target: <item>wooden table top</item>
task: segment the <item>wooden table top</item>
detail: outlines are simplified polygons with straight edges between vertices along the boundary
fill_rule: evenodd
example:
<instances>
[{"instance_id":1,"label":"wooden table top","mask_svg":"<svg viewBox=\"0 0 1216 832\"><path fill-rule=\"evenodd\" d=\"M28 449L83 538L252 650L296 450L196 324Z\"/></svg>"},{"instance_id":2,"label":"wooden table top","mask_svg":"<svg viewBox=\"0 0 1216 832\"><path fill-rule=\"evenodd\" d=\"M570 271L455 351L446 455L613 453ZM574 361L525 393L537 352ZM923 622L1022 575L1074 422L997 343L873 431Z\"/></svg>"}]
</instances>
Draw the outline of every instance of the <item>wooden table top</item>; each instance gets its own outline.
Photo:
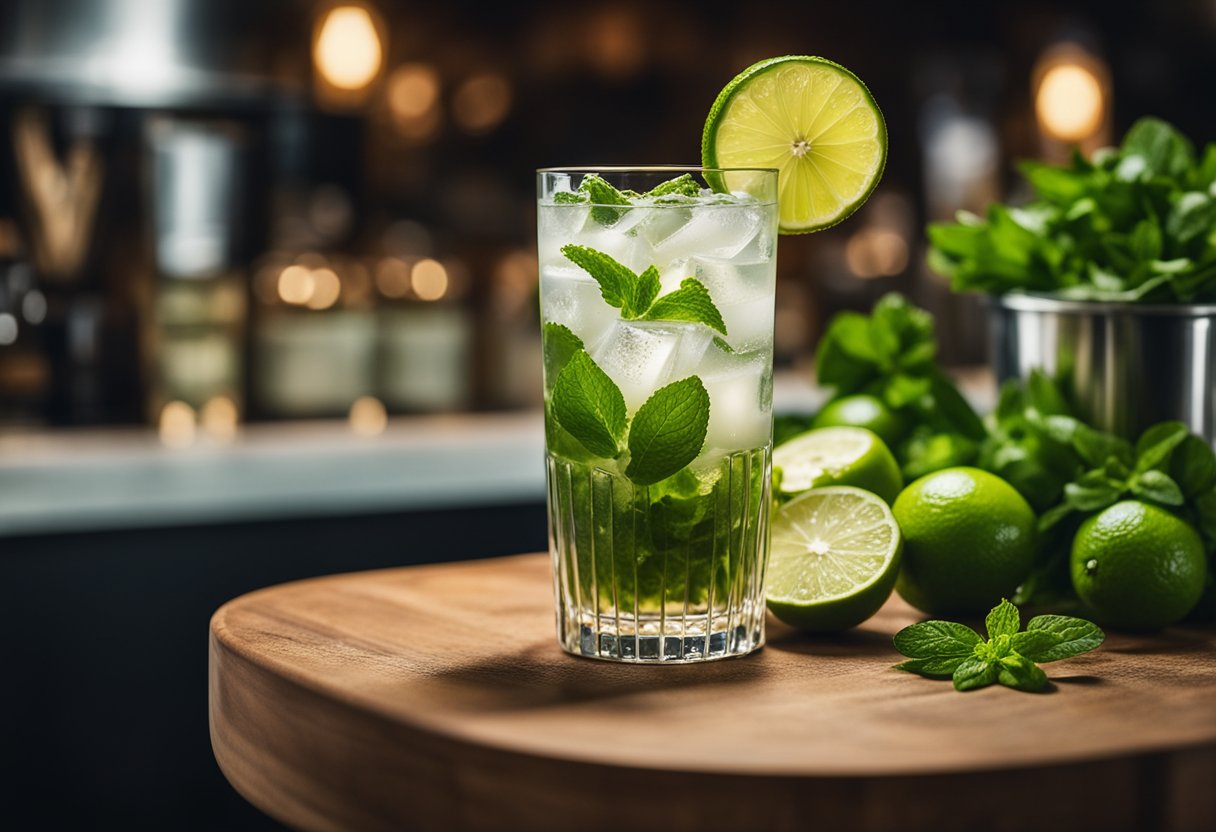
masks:
<instances>
[{"instance_id":1,"label":"wooden table top","mask_svg":"<svg viewBox=\"0 0 1216 832\"><path fill-rule=\"evenodd\" d=\"M1213 829L1216 820L1216 632L1177 628L1155 636L1110 635L1099 651L1046 666L1054 690L1038 696L995 687L960 695L950 685L890 669L900 659L889 638L919 616L895 597L870 621L847 635L810 638L769 619L767 647L752 656L697 665L636 666L572 657L560 651L555 638L548 556L529 556L341 575L270 587L222 606L210 623L210 708L213 749L227 777L251 802L292 826L307 829L619 829L625 824L695 829L806 829L811 819L848 829L985 828Z\"/></svg>"}]
</instances>

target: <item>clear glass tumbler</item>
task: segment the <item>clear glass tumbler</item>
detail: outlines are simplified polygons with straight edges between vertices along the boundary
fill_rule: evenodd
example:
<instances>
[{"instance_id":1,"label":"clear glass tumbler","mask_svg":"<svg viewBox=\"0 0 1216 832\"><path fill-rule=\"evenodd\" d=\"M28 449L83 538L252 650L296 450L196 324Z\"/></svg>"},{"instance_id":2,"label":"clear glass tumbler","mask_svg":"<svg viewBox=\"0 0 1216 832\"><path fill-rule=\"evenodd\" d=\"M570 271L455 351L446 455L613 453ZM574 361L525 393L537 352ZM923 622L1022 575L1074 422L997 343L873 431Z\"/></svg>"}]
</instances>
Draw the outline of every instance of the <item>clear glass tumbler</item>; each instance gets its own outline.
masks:
<instances>
[{"instance_id":1,"label":"clear glass tumbler","mask_svg":"<svg viewBox=\"0 0 1216 832\"><path fill-rule=\"evenodd\" d=\"M560 644L572 654L625 662L690 662L745 654L764 644L763 580L769 545L772 374L777 213L777 171L652 168L545 169L538 172L538 239L544 362L549 528Z\"/></svg>"}]
</instances>

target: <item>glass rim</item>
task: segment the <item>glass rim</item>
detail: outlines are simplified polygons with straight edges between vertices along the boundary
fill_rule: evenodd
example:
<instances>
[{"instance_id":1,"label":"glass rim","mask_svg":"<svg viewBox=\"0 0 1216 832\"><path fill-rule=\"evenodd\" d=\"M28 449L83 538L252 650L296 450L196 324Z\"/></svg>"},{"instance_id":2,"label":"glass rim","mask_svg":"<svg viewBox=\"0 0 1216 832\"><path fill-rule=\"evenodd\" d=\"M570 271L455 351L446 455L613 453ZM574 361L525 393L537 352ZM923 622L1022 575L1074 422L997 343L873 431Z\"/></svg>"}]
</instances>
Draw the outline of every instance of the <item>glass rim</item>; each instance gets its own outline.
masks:
<instances>
[{"instance_id":1,"label":"glass rim","mask_svg":"<svg viewBox=\"0 0 1216 832\"><path fill-rule=\"evenodd\" d=\"M779 168L754 166L742 167L710 167L695 165L675 165L661 164L636 166L624 165L611 165L591 166L585 165L541 167L536 169L537 175L555 173L652 173L673 172L746 173L779 173Z\"/></svg>"}]
</instances>

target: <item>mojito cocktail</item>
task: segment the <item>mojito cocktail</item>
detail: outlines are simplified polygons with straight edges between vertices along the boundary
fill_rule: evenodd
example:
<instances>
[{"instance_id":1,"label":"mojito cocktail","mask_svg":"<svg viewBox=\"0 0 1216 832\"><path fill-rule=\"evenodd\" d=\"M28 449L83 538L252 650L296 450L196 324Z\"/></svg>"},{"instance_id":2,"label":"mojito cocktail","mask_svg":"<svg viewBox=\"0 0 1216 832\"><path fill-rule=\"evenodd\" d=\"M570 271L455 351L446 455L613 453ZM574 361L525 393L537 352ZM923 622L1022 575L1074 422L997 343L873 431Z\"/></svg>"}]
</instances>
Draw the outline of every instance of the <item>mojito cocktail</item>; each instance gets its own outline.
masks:
<instances>
[{"instance_id":1,"label":"mojito cocktail","mask_svg":"<svg viewBox=\"0 0 1216 832\"><path fill-rule=\"evenodd\" d=\"M544 370L549 518L560 644L571 653L621 661L691 661L745 654L763 644L763 579L769 536L772 371L778 174L770 170L650 169L546 170L539 173L538 233Z\"/></svg>"}]
</instances>

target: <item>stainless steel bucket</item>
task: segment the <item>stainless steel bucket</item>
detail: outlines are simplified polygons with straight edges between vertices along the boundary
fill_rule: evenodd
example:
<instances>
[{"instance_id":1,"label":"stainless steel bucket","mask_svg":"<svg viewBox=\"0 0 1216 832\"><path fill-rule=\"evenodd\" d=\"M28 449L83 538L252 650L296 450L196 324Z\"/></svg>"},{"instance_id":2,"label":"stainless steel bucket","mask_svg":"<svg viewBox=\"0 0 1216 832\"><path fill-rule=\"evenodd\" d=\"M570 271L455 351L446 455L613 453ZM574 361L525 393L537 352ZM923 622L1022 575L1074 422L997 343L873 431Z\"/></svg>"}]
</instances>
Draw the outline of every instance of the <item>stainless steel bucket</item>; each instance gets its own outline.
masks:
<instances>
[{"instance_id":1,"label":"stainless steel bucket","mask_svg":"<svg viewBox=\"0 0 1216 832\"><path fill-rule=\"evenodd\" d=\"M1073 396L1081 415L1093 425L1132 438L1154 422L1176 418L1188 424L1191 430L1216 444L1216 305L1146 305L1062 300L1040 295L1010 294L991 297L992 360L998 381L1026 376L1037 367L1056 379Z\"/></svg>"}]
</instances>

